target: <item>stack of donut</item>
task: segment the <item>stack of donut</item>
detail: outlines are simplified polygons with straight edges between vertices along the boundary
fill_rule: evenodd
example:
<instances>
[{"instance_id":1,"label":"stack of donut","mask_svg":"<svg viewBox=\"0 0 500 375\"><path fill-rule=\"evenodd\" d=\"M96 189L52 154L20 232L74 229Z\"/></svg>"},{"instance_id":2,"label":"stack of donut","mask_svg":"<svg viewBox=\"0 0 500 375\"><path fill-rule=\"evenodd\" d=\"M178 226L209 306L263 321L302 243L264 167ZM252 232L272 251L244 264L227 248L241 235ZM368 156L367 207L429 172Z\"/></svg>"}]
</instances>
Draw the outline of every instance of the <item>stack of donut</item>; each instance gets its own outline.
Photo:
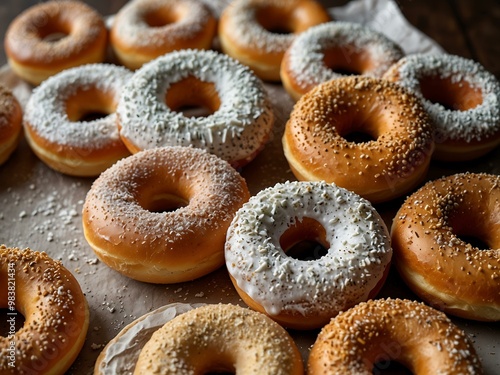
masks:
<instances>
[{"instance_id":1,"label":"stack of donut","mask_svg":"<svg viewBox=\"0 0 500 375\"><path fill-rule=\"evenodd\" d=\"M190 373L198 371L243 371L276 374L303 374L303 364L294 342L283 327L302 330L321 329L308 361L308 373L371 373L380 361L398 361L415 373L480 373L480 363L470 341L445 315L420 302L377 298L393 262L402 279L425 303L449 314L475 320L500 321L500 178L495 175L464 173L425 183L432 160L457 161L476 159L500 144L500 83L478 63L453 55L404 55L400 47L383 35L364 26L334 21L316 0L235 0L218 15L201 0L132 0L117 13L108 34L101 16L80 1L49 1L29 9L13 21L6 34L5 48L12 71L36 87L24 111L11 93L0 86L0 164L6 161L19 142L22 128L34 153L49 167L72 176L97 177L87 195L81 218L86 241L104 263L125 276L144 282L165 284L197 279L225 265L234 288L249 309L228 305L211 305L184 312L155 331L135 358L122 357L138 373ZM15 262L19 283L27 291L16 307L26 318L25 327L17 333L28 368L44 360L60 374L72 364L84 341L89 319L85 300L72 274L44 254L0 247L2 274ZM297 181L280 182L251 195L240 171L252 162L273 138L275 113L264 81L281 81L284 89L296 102L280 135L284 156ZM53 329L61 356L56 357L50 344L36 348L30 336L38 318L47 318L54 326L42 326L40 336ZM375 205L408 195L388 230ZM109 352L118 338L100 355L94 371L104 375ZM78 327L75 335L61 333L69 320ZM307 242L315 244L305 256L293 253ZM47 308L56 309L57 319L50 317ZM397 354L383 349L398 344ZM479 245L472 244L471 236L481 240ZM138 333L140 325L126 329ZM0 372L8 366L2 358Z\"/></svg>"}]
</instances>

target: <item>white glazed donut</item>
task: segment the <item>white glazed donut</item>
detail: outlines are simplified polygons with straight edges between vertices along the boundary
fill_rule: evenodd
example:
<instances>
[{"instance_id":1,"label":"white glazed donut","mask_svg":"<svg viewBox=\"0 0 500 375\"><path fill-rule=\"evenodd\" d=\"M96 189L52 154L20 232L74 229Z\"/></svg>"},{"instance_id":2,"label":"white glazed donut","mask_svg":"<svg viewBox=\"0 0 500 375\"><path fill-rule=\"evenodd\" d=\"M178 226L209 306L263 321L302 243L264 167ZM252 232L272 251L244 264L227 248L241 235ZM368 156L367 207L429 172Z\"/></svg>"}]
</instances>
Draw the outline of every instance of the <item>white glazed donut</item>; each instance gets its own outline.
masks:
<instances>
[{"instance_id":1,"label":"white glazed donut","mask_svg":"<svg viewBox=\"0 0 500 375\"><path fill-rule=\"evenodd\" d=\"M458 56L443 54L438 55L418 54L405 57L396 64L384 75L384 79L393 81L409 89L419 96L424 106L435 125L435 137L436 149L433 155L434 159L449 161L471 160L488 152L500 144L500 83L493 74L487 71L478 62Z\"/></svg>"},{"instance_id":2,"label":"white glazed donut","mask_svg":"<svg viewBox=\"0 0 500 375\"><path fill-rule=\"evenodd\" d=\"M320 83L344 76L341 71L375 77L380 77L395 63L403 57L403 52L399 46L384 35L363 25L339 21L326 23L312 27L297 36L288 49L282 61L280 73L282 82L285 88L295 100Z\"/></svg>"},{"instance_id":3,"label":"white glazed donut","mask_svg":"<svg viewBox=\"0 0 500 375\"><path fill-rule=\"evenodd\" d=\"M132 73L124 68L109 64L89 64L66 70L49 78L34 90L25 108L24 124L26 137L31 147L40 159L52 168L66 174L78 176L96 176L120 159L130 154L120 138L114 112L125 84L131 77ZM104 114L104 117L86 120L85 116L91 114Z\"/></svg>"},{"instance_id":4,"label":"white glazed donut","mask_svg":"<svg viewBox=\"0 0 500 375\"><path fill-rule=\"evenodd\" d=\"M268 315L279 323L292 328L305 329L321 327L340 311L344 310L372 297L378 292L386 277L392 254L387 228L379 215L369 202L348 190L323 182L288 182L263 190L253 197L238 211L228 231L225 250L226 262L233 283L243 300L251 307ZM286 255L286 251L295 244L304 240L316 241L328 249L327 254L316 260L299 260Z\"/></svg>"},{"instance_id":5,"label":"white glazed donut","mask_svg":"<svg viewBox=\"0 0 500 375\"><path fill-rule=\"evenodd\" d=\"M250 70L229 57L213 51L185 50L170 53L150 62L137 71L125 89L117 110L122 139L131 152L163 146L192 146L203 149L227 161L236 168L243 166L252 160L263 147L269 136L274 122L274 115L262 83ZM187 105L202 106L210 110L211 114L197 117L188 117L178 110Z\"/></svg>"}]
</instances>

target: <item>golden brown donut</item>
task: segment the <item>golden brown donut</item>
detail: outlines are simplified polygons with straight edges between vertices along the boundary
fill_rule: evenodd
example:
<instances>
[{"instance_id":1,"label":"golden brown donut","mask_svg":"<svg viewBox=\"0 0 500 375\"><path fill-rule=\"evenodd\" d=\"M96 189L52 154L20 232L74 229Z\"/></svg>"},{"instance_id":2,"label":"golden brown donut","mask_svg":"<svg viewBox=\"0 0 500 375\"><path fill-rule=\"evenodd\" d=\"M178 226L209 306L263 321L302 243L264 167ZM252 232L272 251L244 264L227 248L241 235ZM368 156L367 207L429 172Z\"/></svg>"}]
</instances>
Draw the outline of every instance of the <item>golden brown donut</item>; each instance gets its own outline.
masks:
<instances>
[{"instance_id":1,"label":"golden brown donut","mask_svg":"<svg viewBox=\"0 0 500 375\"><path fill-rule=\"evenodd\" d=\"M86 300L76 279L59 261L52 260L47 254L33 251L29 249L7 248L3 244L0 248L0 307L6 308L9 326L8 336L0 336L0 374L64 374L77 357L84 343L89 323L89 311ZM16 333L14 324L17 319L21 319L20 314L25 318L24 325Z\"/></svg>"},{"instance_id":2,"label":"golden brown donut","mask_svg":"<svg viewBox=\"0 0 500 375\"><path fill-rule=\"evenodd\" d=\"M458 374L478 375L482 374L481 364L472 344L464 332L457 327L442 313L418 302L390 298L364 302L339 315L323 328L311 350L308 365L308 375L342 375L347 374L368 375L377 374L388 366L389 361L395 361L403 365L415 375L439 374Z\"/></svg>"},{"instance_id":3,"label":"golden brown donut","mask_svg":"<svg viewBox=\"0 0 500 375\"><path fill-rule=\"evenodd\" d=\"M89 64L65 70L47 79L34 89L25 109L24 126L27 141L37 156L50 167L60 172L75 176L96 176L120 159L131 155L119 136L115 111L124 86L133 74L128 69L110 64Z\"/></svg>"},{"instance_id":4,"label":"golden brown donut","mask_svg":"<svg viewBox=\"0 0 500 375\"><path fill-rule=\"evenodd\" d=\"M209 49L216 32L216 21L207 5L198 0L135 0L126 4L116 15L110 33L110 42L119 61L130 69L137 69L147 62L171 51L185 49Z\"/></svg>"},{"instance_id":5,"label":"golden brown donut","mask_svg":"<svg viewBox=\"0 0 500 375\"><path fill-rule=\"evenodd\" d=\"M303 365L301 356L292 338L283 328L263 314L239 306L227 304L218 304L199 307L174 318L154 333L139 355L134 374L170 374L174 375L203 374L217 372L228 372L244 375L256 374L267 375L303 375Z\"/></svg>"},{"instance_id":6,"label":"golden brown donut","mask_svg":"<svg viewBox=\"0 0 500 375\"><path fill-rule=\"evenodd\" d=\"M172 283L191 280L203 276L224 264L224 244L227 229L235 213L250 198L245 180L225 161L200 149L184 147L166 147L142 151L118 162L99 176L88 193L83 209L83 228L86 239L101 260L115 270L134 279L154 283Z\"/></svg>"},{"instance_id":7,"label":"golden brown donut","mask_svg":"<svg viewBox=\"0 0 500 375\"><path fill-rule=\"evenodd\" d=\"M16 148L22 133L22 110L20 104L10 90L4 86L0 84L0 165L4 163Z\"/></svg>"},{"instance_id":8,"label":"golden brown donut","mask_svg":"<svg viewBox=\"0 0 500 375\"><path fill-rule=\"evenodd\" d=\"M444 54L415 54L404 58L392 67L383 77L399 84L413 92L420 98L434 125L435 140L436 148L432 158L445 161L461 161L475 159L485 154L500 145L500 83L496 77L477 62L459 56Z\"/></svg>"},{"instance_id":9,"label":"golden brown donut","mask_svg":"<svg viewBox=\"0 0 500 375\"><path fill-rule=\"evenodd\" d=\"M312 0L235 0L223 10L219 23L219 35L221 46L224 52L248 66L263 80L280 81L280 65L284 54L296 35L313 26L330 20L328 13L319 2Z\"/></svg>"},{"instance_id":10,"label":"golden brown donut","mask_svg":"<svg viewBox=\"0 0 500 375\"><path fill-rule=\"evenodd\" d=\"M92 8L80 1L58 1L54 0L35 5L26 10L13 20L6 33L4 44L10 67L21 78L33 84L37 85L48 77L68 68L90 63L102 62L105 56L107 41L107 31L102 17Z\"/></svg>"},{"instance_id":11,"label":"golden brown donut","mask_svg":"<svg viewBox=\"0 0 500 375\"><path fill-rule=\"evenodd\" d=\"M333 183L352 191L373 202L387 201L409 191L422 181L426 174L434 146L430 121L416 96L396 84L375 78L355 76L336 79L320 84L303 96L295 105L286 126L283 138L284 153L295 176L300 180L316 181L321 180Z\"/></svg>"},{"instance_id":12,"label":"golden brown donut","mask_svg":"<svg viewBox=\"0 0 500 375\"><path fill-rule=\"evenodd\" d=\"M500 322L500 176L484 174L463 173L446 177L428 183L408 198L398 212L392 226L392 241L397 269L409 287L427 303L450 314L470 319ZM480 243L469 242L471 239Z\"/></svg>"}]
</instances>

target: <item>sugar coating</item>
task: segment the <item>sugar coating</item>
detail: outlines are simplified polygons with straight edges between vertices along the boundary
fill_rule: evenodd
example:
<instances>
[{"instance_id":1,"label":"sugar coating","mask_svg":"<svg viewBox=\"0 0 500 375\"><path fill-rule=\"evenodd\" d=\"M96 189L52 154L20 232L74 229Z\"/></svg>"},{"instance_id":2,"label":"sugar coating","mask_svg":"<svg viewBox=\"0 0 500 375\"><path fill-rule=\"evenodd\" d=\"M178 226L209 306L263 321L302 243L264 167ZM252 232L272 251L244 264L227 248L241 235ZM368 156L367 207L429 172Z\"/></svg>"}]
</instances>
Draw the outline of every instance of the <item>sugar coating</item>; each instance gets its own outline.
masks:
<instances>
[{"instance_id":1,"label":"sugar coating","mask_svg":"<svg viewBox=\"0 0 500 375\"><path fill-rule=\"evenodd\" d=\"M328 374L337 375L349 373L367 375L372 373L378 359L385 365L389 359L403 362L413 371L417 365L427 371L432 369L432 373L441 375L450 374L473 375L482 373L480 362L471 343L463 331L454 325L446 315L422 303L406 300L388 298L363 302L340 314L322 329L312 349L309 364L309 374ZM320 364L313 364L316 360Z\"/></svg>"},{"instance_id":2,"label":"sugar coating","mask_svg":"<svg viewBox=\"0 0 500 375\"><path fill-rule=\"evenodd\" d=\"M404 55L400 47L382 34L365 26L352 23L335 21L322 24L312 27L297 36L290 46L288 53L290 74L301 88L306 88L342 76L327 66L324 61L326 51L335 48L340 48L343 52L347 61L349 61L349 55L362 53L372 63L368 70L360 73L379 78Z\"/></svg>"},{"instance_id":3,"label":"sugar coating","mask_svg":"<svg viewBox=\"0 0 500 375\"><path fill-rule=\"evenodd\" d=\"M345 189L323 182L286 182L263 190L249 200L237 213L228 231L225 252L227 268L239 287L272 316L285 312L297 312L307 317L314 312L330 312L332 317L338 312L367 298L369 293L381 279L392 255L392 251L386 227L379 215L368 201ZM317 260L298 260L287 256L280 244L280 238L290 226L306 217L314 219L326 229L326 241L331 245L326 255Z\"/></svg>"},{"instance_id":4,"label":"sugar coating","mask_svg":"<svg viewBox=\"0 0 500 375\"><path fill-rule=\"evenodd\" d=\"M192 146L203 149L228 161L241 160L247 158L261 148L273 126L274 116L262 83L250 70L229 57L213 51L183 50L170 53L148 63L136 72L125 88L117 109L122 135L140 149L147 149L165 146ZM183 113L174 111L165 104L165 97L171 85L191 76L205 82L213 83L220 99L220 108L212 114L204 117L187 117Z\"/></svg>"},{"instance_id":5,"label":"sugar coating","mask_svg":"<svg viewBox=\"0 0 500 375\"><path fill-rule=\"evenodd\" d=\"M157 330L141 352L134 374L146 373L167 375L168 374L183 375L203 373L208 369L223 365L230 368L234 366L236 373L246 374L279 375L288 375L302 373L300 362L300 355L291 338L283 328L262 314L243 307L226 304L218 304L200 307L187 312L173 319Z\"/></svg>"},{"instance_id":6,"label":"sugar coating","mask_svg":"<svg viewBox=\"0 0 500 375\"><path fill-rule=\"evenodd\" d=\"M198 33L204 29L205 25L211 17L211 12L204 4L199 1L191 0L134 0L122 7L114 20L113 28L123 44L127 46L141 46L148 47L161 46L172 43L172 41L180 39L190 39L193 35ZM171 14L173 18L177 18L175 22L169 23L160 27L152 27L147 22L147 16L155 13L160 14ZM182 13L182 17L178 16Z\"/></svg>"},{"instance_id":7,"label":"sugar coating","mask_svg":"<svg viewBox=\"0 0 500 375\"><path fill-rule=\"evenodd\" d=\"M86 122L69 120L66 108L66 102L80 92L92 89L96 89L114 98L116 104L125 84L133 74L125 68L109 64L88 64L66 70L46 80L39 86L35 88L26 106L24 120L38 136L53 144L71 147L87 148L92 150L101 148L120 140L118 129L116 125L116 114L112 113L102 118Z\"/></svg>"},{"instance_id":8,"label":"sugar coating","mask_svg":"<svg viewBox=\"0 0 500 375\"><path fill-rule=\"evenodd\" d=\"M483 66L475 61L458 56L445 54L431 55L418 54L409 56L400 61L397 71L399 76L398 83L416 93L421 99L424 106L435 124L435 137L441 141L456 140L469 142L477 140L478 141L496 135L500 132L500 84L494 75L485 70ZM473 90L479 90L482 96L482 103L474 108L463 111L447 109L439 103L434 103L423 97L420 87L420 81L427 77L438 77L442 79L450 79L452 83L467 82Z\"/></svg>"}]
</instances>

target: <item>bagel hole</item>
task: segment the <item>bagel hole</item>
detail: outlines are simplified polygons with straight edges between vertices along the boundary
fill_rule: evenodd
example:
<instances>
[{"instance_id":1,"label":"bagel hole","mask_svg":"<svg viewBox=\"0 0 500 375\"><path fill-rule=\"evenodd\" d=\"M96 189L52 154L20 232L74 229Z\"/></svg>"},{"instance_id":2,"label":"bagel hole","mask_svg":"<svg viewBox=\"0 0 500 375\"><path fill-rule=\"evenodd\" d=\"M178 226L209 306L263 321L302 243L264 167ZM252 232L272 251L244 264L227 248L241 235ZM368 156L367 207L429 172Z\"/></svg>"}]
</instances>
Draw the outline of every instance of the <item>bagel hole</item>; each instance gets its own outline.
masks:
<instances>
[{"instance_id":1,"label":"bagel hole","mask_svg":"<svg viewBox=\"0 0 500 375\"><path fill-rule=\"evenodd\" d=\"M0 308L0 315L2 318L0 322L0 335L3 337L10 337L8 336L14 334L24 327L25 318L23 314L17 310L12 310L8 308Z\"/></svg>"},{"instance_id":2,"label":"bagel hole","mask_svg":"<svg viewBox=\"0 0 500 375\"><path fill-rule=\"evenodd\" d=\"M219 109L220 105L220 99L214 84L210 82L204 82L194 77L190 76L172 84L166 92L165 101L166 105L173 111L182 113L185 117L205 117L211 115Z\"/></svg>"},{"instance_id":3,"label":"bagel hole","mask_svg":"<svg viewBox=\"0 0 500 375\"><path fill-rule=\"evenodd\" d=\"M326 239L326 230L321 224L314 219L305 217L301 221L297 220L291 225L287 229L280 237L280 246L287 255L297 260L310 261L318 260L327 254L330 247L330 245Z\"/></svg>"},{"instance_id":4,"label":"bagel hole","mask_svg":"<svg viewBox=\"0 0 500 375\"><path fill-rule=\"evenodd\" d=\"M492 237L487 223L482 215L477 212L476 208L471 205L462 205L448 213L448 224L451 226L452 232L458 239L480 250L485 250L499 247L500 245L499 241Z\"/></svg>"},{"instance_id":5,"label":"bagel hole","mask_svg":"<svg viewBox=\"0 0 500 375\"><path fill-rule=\"evenodd\" d=\"M356 143L356 144L369 142L377 140L372 135L364 132L356 131L354 131L343 135L343 138L347 141L352 143Z\"/></svg>"},{"instance_id":6,"label":"bagel hole","mask_svg":"<svg viewBox=\"0 0 500 375\"><path fill-rule=\"evenodd\" d=\"M431 77L424 77L419 82L421 92L424 98L434 103L440 104L448 110L459 111L465 111L476 107L481 104L483 100L481 90L472 88L469 83L464 81L458 82L452 82L451 78Z\"/></svg>"},{"instance_id":7,"label":"bagel hole","mask_svg":"<svg viewBox=\"0 0 500 375\"><path fill-rule=\"evenodd\" d=\"M364 72L370 69L370 60L366 54L348 47L335 47L337 48L332 48L324 52L324 57L323 61L325 65L335 73L347 76L354 75L360 75Z\"/></svg>"},{"instance_id":8,"label":"bagel hole","mask_svg":"<svg viewBox=\"0 0 500 375\"><path fill-rule=\"evenodd\" d=\"M108 116L115 111L116 106L109 94L95 88L92 88L84 90L79 90L73 95L66 100L66 112L69 120L75 122L88 122L103 118Z\"/></svg>"},{"instance_id":9,"label":"bagel hole","mask_svg":"<svg viewBox=\"0 0 500 375\"><path fill-rule=\"evenodd\" d=\"M151 212L155 212L159 213L166 212L173 212L181 208L188 206L189 202L181 196L174 194L167 193L163 193L154 196L142 207Z\"/></svg>"},{"instance_id":10,"label":"bagel hole","mask_svg":"<svg viewBox=\"0 0 500 375\"><path fill-rule=\"evenodd\" d=\"M374 364L372 371L373 375L411 375L414 373L405 366L399 362L392 360L383 360Z\"/></svg>"},{"instance_id":11,"label":"bagel hole","mask_svg":"<svg viewBox=\"0 0 500 375\"><path fill-rule=\"evenodd\" d=\"M295 32L293 25L291 23L290 17L283 10L276 7L270 6L264 6L257 10L256 15L256 19L259 24L266 30L271 33L278 34L291 34Z\"/></svg>"},{"instance_id":12,"label":"bagel hole","mask_svg":"<svg viewBox=\"0 0 500 375\"><path fill-rule=\"evenodd\" d=\"M478 237L473 235L462 234L458 234L457 237L464 242L465 242L476 248L481 249L489 249L491 248L488 243L481 238Z\"/></svg>"}]
</instances>

